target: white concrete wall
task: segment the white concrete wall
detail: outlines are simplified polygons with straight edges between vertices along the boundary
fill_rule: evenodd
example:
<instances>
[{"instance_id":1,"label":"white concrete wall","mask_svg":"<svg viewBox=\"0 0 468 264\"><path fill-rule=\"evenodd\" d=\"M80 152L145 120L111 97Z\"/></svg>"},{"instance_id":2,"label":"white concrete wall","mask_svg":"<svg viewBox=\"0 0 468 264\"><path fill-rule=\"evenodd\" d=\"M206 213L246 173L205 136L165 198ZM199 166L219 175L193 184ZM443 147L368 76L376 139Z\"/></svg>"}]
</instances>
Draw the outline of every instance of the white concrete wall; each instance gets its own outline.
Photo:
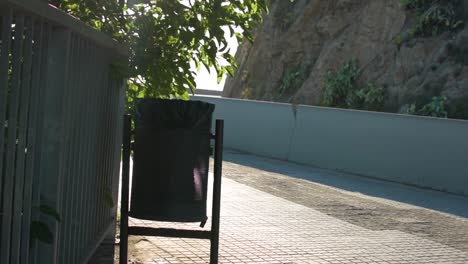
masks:
<instances>
[{"instance_id":1,"label":"white concrete wall","mask_svg":"<svg viewBox=\"0 0 468 264\"><path fill-rule=\"evenodd\" d=\"M291 117L291 106L286 104L266 103L260 103L253 101L232 100L214 97L205 97L193 96L198 100L206 101L216 104L214 119L225 119L225 146L231 148L270 157L282 159L288 159L289 150L291 135L294 125L294 121Z\"/></svg>"},{"instance_id":2,"label":"white concrete wall","mask_svg":"<svg viewBox=\"0 0 468 264\"><path fill-rule=\"evenodd\" d=\"M331 169L357 174L460 194L468 195L468 121L451 120L402 115L317 107L274 103L196 96L192 99L216 103L215 118L225 119L225 146L231 148L256 154Z\"/></svg>"}]
</instances>

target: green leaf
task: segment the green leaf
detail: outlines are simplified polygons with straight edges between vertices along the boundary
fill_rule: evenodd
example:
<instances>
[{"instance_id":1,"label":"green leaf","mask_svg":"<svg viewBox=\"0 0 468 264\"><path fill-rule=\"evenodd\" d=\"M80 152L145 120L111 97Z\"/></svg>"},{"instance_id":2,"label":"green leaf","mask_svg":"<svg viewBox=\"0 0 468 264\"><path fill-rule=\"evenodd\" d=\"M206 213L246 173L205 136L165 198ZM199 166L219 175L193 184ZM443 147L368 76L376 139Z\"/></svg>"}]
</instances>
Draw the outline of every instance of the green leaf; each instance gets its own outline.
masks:
<instances>
[{"instance_id":1,"label":"green leaf","mask_svg":"<svg viewBox=\"0 0 468 264\"><path fill-rule=\"evenodd\" d=\"M192 88L195 74L190 68L180 65L190 65L194 61L198 71L202 63L209 71L211 67L216 69L219 77L220 69L224 67L224 61L217 58L229 52L228 41L223 29L229 32L231 36L236 36L240 44L243 39L243 35L235 32L234 28L241 27L247 40L253 41L251 32L262 20L263 12L268 10L268 0L250 0L190 1L191 6L189 9L182 0L168 0L146 1L142 4L136 4L121 8L116 0L89 1L77 0L48 0L60 9L77 17L86 24L93 26L129 47L131 51L129 61L116 66L115 73L129 79L142 79L146 80L137 84L138 89L128 88L136 91L127 92L127 108L137 96L155 96L165 98L177 98L188 95L179 92L186 87ZM223 70L231 74L236 67L235 60L227 59L228 65L234 68Z\"/></svg>"},{"instance_id":2,"label":"green leaf","mask_svg":"<svg viewBox=\"0 0 468 264\"><path fill-rule=\"evenodd\" d=\"M113 199L111 190L110 190L106 188L106 190L104 192L104 202L106 206L110 208L114 207L114 201Z\"/></svg>"},{"instance_id":3,"label":"green leaf","mask_svg":"<svg viewBox=\"0 0 468 264\"><path fill-rule=\"evenodd\" d=\"M230 66L227 66L226 69L230 76L233 77L234 77L235 71L234 72L234 67Z\"/></svg>"},{"instance_id":4,"label":"green leaf","mask_svg":"<svg viewBox=\"0 0 468 264\"><path fill-rule=\"evenodd\" d=\"M52 244L54 239L53 233L51 232L49 228L45 223L38 221L33 221L31 222L30 231L30 239L31 241L38 240L45 243L50 244Z\"/></svg>"}]
</instances>

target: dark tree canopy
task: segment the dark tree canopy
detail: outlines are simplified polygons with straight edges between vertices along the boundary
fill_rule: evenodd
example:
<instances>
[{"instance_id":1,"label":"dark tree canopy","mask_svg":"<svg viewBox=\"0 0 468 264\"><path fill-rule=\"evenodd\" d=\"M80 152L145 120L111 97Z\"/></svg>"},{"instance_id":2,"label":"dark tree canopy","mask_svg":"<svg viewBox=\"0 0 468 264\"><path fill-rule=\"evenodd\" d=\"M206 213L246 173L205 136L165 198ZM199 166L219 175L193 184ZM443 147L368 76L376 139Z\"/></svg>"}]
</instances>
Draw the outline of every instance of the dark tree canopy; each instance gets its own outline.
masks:
<instances>
[{"instance_id":1,"label":"dark tree canopy","mask_svg":"<svg viewBox=\"0 0 468 264\"><path fill-rule=\"evenodd\" d=\"M131 103L133 98L146 96L172 98L187 98L187 89L195 90L195 73L191 64L195 64L198 69L202 65L209 69L215 68L219 81L226 72L233 76L236 65L234 58L229 53L225 30L229 30L231 35L236 35L239 42L244 38L252 40L251 30L262 20L262 13L267 10L267 0L139 0L137 4L131 4L132 0L127 4L120 3L116 0L49 0L52 4L78 18L84 22L110 35L115 39L129 46L131 50L131 56L128 66L120 67L129 79L128 97ZM235 31L236 27L242 29L242 34ZM223 61L228 63L219 63Z\"/></svg>"}]
</instances>

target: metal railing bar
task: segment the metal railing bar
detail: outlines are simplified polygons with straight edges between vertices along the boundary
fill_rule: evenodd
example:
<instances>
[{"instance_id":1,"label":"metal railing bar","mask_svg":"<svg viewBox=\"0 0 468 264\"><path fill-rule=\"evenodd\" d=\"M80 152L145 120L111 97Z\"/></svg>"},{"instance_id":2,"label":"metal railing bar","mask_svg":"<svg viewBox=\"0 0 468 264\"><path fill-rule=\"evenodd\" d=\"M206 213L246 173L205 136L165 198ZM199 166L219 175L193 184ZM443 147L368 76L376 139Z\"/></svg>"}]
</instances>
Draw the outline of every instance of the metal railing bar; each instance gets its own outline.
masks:
<instances>
[{"instance_id":1,"label":"metal railing bar","mask_svg":"<svg viewBox=\"0 0 468 264\"><path fill-rule=\"evenodd\" d=\"M21 251L21 264L25 264L29 262L30 234L30 228L32 204L32 195L33 173L35 157L35 147L37 128L37 115L40 98L40 69L42 50L42 42L43 26L42 21L35 23L34 36L32 72L31 83L31 93L29 106L27 140L27 148L24 191L23 199L25 204L23 211L22 226Z\"/></svg>"},{"instance_id":2,"label":"metal railing bar","mask_svg":"<svg viewBox=\"0 0 468 264\"><path fill-rule=\"evenodd\" d=\"M75 140L72 148L73 154L73 164L71 167L71 176L73 180L72 184L73 188L71 195L71 232L69 237L70 243L70 250L66 253L70 254L68 256L67 263L75 263L79 249L79 245L78 236L81 224L79 221L80 215L79 200L81 188L80 178L85 174L83 171L82 161L84 158L85 154L83 154L83 123L86 116L82 116L87 107L86 102L86 89L87 91L86 83L83 82L84 77L83 73L87 66L84 62L85 62L87 55L84 51L87 46L86 40L78 36L78 51L77 64L78 64L75 82L76 82L76 88L79 92L76 98L78 102L77 107L77 113L75 125Z\"/></svg>"},{"instance_id":3,"label":"metal railing bar","mask_svg":"<svg viewBox=\"0 0 468 264\"><path fill-rule=\"evenodd\" d=\"M102 69L101 70L101 75L107 80L103 84L103 91L110 96L104 96L104 102L101 115L103 118L102 126L104 127L102 135L103 147L102 151L103 159L101 165L101 172L99 176L101 179L101 183L100 196L102 200L100 204L100 208L99 217L100 220L99 225L101 227L109 220L109 216L105 213L108 211L108 205L103 201L107 191L108 184L109 184L107 179L109 174L109 164L110 154L108 150L109 148L109 139L108 135L111 130L109 124L112 121L111 118L104 118L109 116L108 114L110 111L110 106L113 95L109 90L109 85L107 81L109 77L109 73Z\"/></svg>"},{"instance_id":4,"label":"metal railing bar","mask_svg":"<svg viewBox=\"0 0 468 264\"><path fill-rule=\"evenodd\" d=\"M83 206L83 222L88 228L82 232L81 237L82 245L80 257L87 251L87 247L92 238L92 233L89 232L92 227L91 222L92 215L91 208L93 201L92 197L94 192L95 185L94 180L95 171L91 161L95 159L97 143L93 142L94 120L97 114L94 110L95 104L95 98L101 93L101 89L94 89L95 84L97 86L95 64L93 60L97 55L94 45L89 42L86 51L88 55L88 60L86 60L86 64L89 70L86 73L86 100L88 103L86 114L87 119L83 125L84 127L85 139L84 143L85 149L84 151L89 158L85 160L83 166L84 170L83 177L84 184L87 186L84 197L82 197L81 202Z\"/></svg>"},{"instance_id":5,"label":"metal railing bar","mask_svg":"<svg viewBox=\"0 0 468 264\"><path fill-rule=\"evenodd\" d=\"M57 251L59 252L59 263L65 263L65 253L68 245L67 240L70 230L70 225L71 221L70 216L70 210L71 206L70 201L70 193L72 188L73 188L71 184L72 178L70 174L70 168L73 150L72 147L74 118L76 114L74 103L76 96L76 88L74 84L76 73L76 59L77 55L76 42L76 35L72 33L70 37L69 69L66 87L67 90L65 99L64 110L65 114L63 136L64 140L61 151L64 158L60 173L61 177L63 177L63 195L61 200L60 211L62 216L60 238Z\"/></svg>"},{"instance_id":6,"label":"metal railing bar","mask_svg":"<svg viewBox=\"0 0 468 264\"><path fill-rule=\"evenodd\" d=\"M113 225L114 229L112 231L111 235L115 236L115 231L117 218L118 200L119 176L121 153L121 139L122 137L121 130L123 112L121 106L121 98L123 99L121 92L124 91L122 83L122 81L116 76L111 73L108 82L108 86L110 91L114 93L113 105L112 106L111 111L114 111L114 114L111 114L113 121L110 131L115 131L112 133L111 150L111 160L110 181L110 189L114 204L114 207L109 209L109 217L114 221ZM113 236L112 240L113 242L115 238Z\"/></svg>"},{"instance_id":7,"label":"metal railing bar","mask_svg":"<svg viewBox=\"0 0 468 264\"><path fill-rule=\"evenodd\" d=\"M96 65L95 65L93 60L97 54L94 50L94 46L90 43L87 49L88 59L86 63L89 70L86 74L87 86L86 94L87 98L88 106L86 115L88 116L87 122L84 124L86 128L85 132L86 134L86 140L83 142L86 148L85 151L86 155L91 155L90 159L94 159L95 151L92 147L99 147L92 143L92 136L94 116L98 114L94 111L94 97L100 96L101 89L95 90L93 85L96 85L97 80L95 78ZM94 172L90 163L90 160L86 160L84 167L83 165L85 178L82 179L86 181L86 185L89 186L86 190L86 194L82 203L85 203L83 213L87 216L84 218L87 228L83 234L83 240L87 247L92 238L93 234L91 230L93 229L92 222L92 211L93 199L92 197L94 192L95 186L93 174ZM85 246L81 251L82 253L88 250ZM96 92L91 93L92 89Z\"/></svg>"},{"instance_id":8,"label":"metal railing bar","mask_svg":"<svg viewBox=\"0 0 468 264\"><path fill-rule=\"evenodd\" d=\"M104 132L103 125L103 112L102 110L105 105L105 96L104 89L100 89L100 92L97 97L98 104L96 106L96 113L97 121L93 125L93 130L96 132L94 136L100 144L96 150L98 154L96 157L97 162L96 163L95 173L96 173L95 181L96 191L95 207L92 214L93 225L94 229L92 233L93 236L99 232L100 224L100 210L102 201L100 195L100 190L104 184L102 180L103 166L103 161L104 157L103 148L105 144L103 140L102 136ZM99 86L103 87L103 77L101 73L101 67L94 68L95 72L99 72L98 76L98 80Z\"/></svg>"},{"instance_id":9,"label":"metal railing bar","mask_svg":"<svg viewBox=\"0 0 468 264\"><path fill-rule=\"evenodd\" d=\"M64 73L65 77L63 81L63 93L61 98L62 104L61 108L62 110L61 122L62 124L60 146L59 150L60 156L60 161L58 169L58 177L60 181L60 193L57 198L57 210L60 215L63 215L64 211L63 209L68 197L70 175L67 172L67 168L69 167L70 139L71 122L70 121L72 113L69 108L74 99L73 95L72 86L70 81L74 73L74 63L73 59L74 47L74 40L73 42L74 35L71 31L67 29L68 35L67 42L65 47L66 51L65 60L66 64ZM67 232L67 225L60 222L59 225L59 229L56 240L60 241L62 234ZM61 242L56 243L57 259L61 258L61 249L63 245Z\"/></svg>"},{"instance_id":10,"label":"metal railing bar","mask_svg":"<svg viewBox=\"0 0 468 264\"><path fill-rule=\"evenodd\" d=\"M42 129L43 137L40 165L38 169L41 184L40 197L40 206L48 206L54 211L60 214L60 200L63 194L63 182L60 172L64 158L61 152L63 143L63 139L62 135L64 127L63 123L64 115L63 111L66 88L64 89L67 80L70 49L70 41L71 33L68 29L60 27L53 27L51 33L50 42L47 48L49 53L47 60L47 84L45 92L44 105L44 121ZM61 225L52 215L41 210L39 221L47 225L51 232L51 243L38 243L38 247L40 251L38 258L41 263L57 263L57 256L58 240L61 230Z\"/></svg>"},{"instance_id":11,"label":"metal railing bar","mask_svg":"<svg viewBox=\"0 0 468 264\"><path fill-rule=\"evenodd\" d=\"M71 118L70 144L68 156L69 160L67 170L67 175L69 179L69 191L67 197L67 232L65 236L65 249L62 253L64 256L64 263L71 263L70 257L71 253L77 248L74 245L75 238L73 235L76 219L74 218L75 202L75 196L77 192L77 171L79 167L78 162L78 152L80 132L79 130L80 112L81 102L83 101L80 88L80 71L82 68L81 64L83 54L82 52L83 42L81 38L75 34L73 34L73 49L72 53L73 65L72 74L70 77L70 86L73 100L70 106Z\"/></svg>"},{"instance_id":12,"label":"metal railing bar","mask_svg":"<svg viewBox=\"0 0 468 264\"><path fill-rule=\"evenodd\" d=\"M94 175L94 180L96 188L94 195L94 199L89 202L98 208L103 199L100 192L101 165L99 161L100 155L102 155L102 148L104 144L100 139L100 134L105 131L101 131L102 126L101 121L102 114L100 111L103 105L103 99L109 95L105 93L105 89L102 86L106 76L102 76L102 70L105 66L105 63L97 63L98 61L103 62L108 60L104 55L105 52L95 45L93 51L96 52L95 60L93 63L96 67L94 72L95 84L96 86L100 87L100 92L98 96L93 97L94 103L93 111L95 113L92 125L92 129L93 133L91 138L95 146L94 151L95 155L91 162ZM94 232L90 233L90 239L89 244L92 244L93 242L101 232L101 227L95 226ZM99 217L98 210L94 211L90 211L90 222L94 221L94 225L99 222Z\"/></svg>"},{"instance_id":13,"label":"metal railing bar","mask_svg":"<svg viewBox=\"0 0 468 264\"><path fill-rule=\"evenodd\" d=\"M99 148L95 148L95 155L93 160L91 161L93 165L93 171L94 175L93 180L95 188L95 191L92 195L92 199L91 204L95 207L90 211L91 219L90 218L93 228L93 232L91 233L93 238L101 232L100 219L100 215L99 215L102 202L103 202L101 175L102 164L97 162L99 155L102 155L103 142L99 135L104 132L99 129L102 124L100 122L100 118L102 115L99 108L102 108L106 95L105 90L101 88L97 96L93 97L93 112L97 114L95 114L91 125L93 133L92 136L92 140L96 142L95 146L99 146ZM98 65L94 64L98 67L94 68L95 78L100 81L94 83L102 87L105 76L102 76L101 71L104 65ZM105 59L102 52L98 54L94 58L99 58L103 60ZM94 47L93 52L97 52L97 47Z\"/></svg>"},{"instance_id":14,"label":"metal railing bar","mask_svg":"<svg viewBox=\"0 0 468 264\"><path fill-rule=\"evenodd\" d=\"M41 200L40 201L41 196L42 182L39 176L38 172L41 162L41 152L43 131L43 127L45 107L44 101L45 99L45 90L48 84L47 76L48 72L47 68L48 58L48 48L51 41L51 36L52 28L50 24L45 23L43 24L42 45L40 68L39 93L39 104L37 116L38 116L37 123L38 128L36 136L36 146L34 166L33 189L32 198L32 206L37 208L40 204ZM38 244L36 241L33 245L30 251L30 263L34 264L37 263L38 253ZM32 220L39 220L40 215L38 211L36 210L32 212Z\"/></svg>"},{"instance_id":15,"label":"metal railing bar","mask_svg":"<svg viewBox=\"0 0 468 264\"><path fill-rule=\"evenodd\" d=\"M121 186L121 206L120 210L121 214L120 225L120 234L119 257L119 264L127 263L128 251L128 226L129 192L129 180L130 166L131 144L131 115L125 113L123 120L123 127L122 131L123 135L122 140L122 163Z\"/></svg>"},{"instance_id":16,"label":"metal railing bar","mask_svg":"<svg viewBox=\"0 0 468 264\"><path fill-rule=\"evenodd\" d=\"M83 58L80 61L79 79L78 81L80 89L80 98L81 100L78 107L79 110L78 121L79 140L80 144L77 158L79 166L77 169L77 182L76 186L77 194L73 207L79 213L79 217L76 220L80 227L86 227L84 228L80 228L74 237L76 245L76 251L74 252L73 263L77 263L82 254L84 246L84 234L88 227L85 221L87 213L87 206L83 201L88 198L90 185L86 180L90 176L86 166L88 159L91 159L88 150L87 136L88 123L90 118L89 114L90 114L89 110L91 103L89 99L89 92L91 89L89 79L89 74L91 70L89 66L89 60L92 55L89 50L91 44L87 39L82 39L82 45L80 48L80 53Z\"/></svg>"},{"instance_id":17,"label":"metal railing bar","mask_svg":"<svg viewBox=\"0 0 468 264\"><path fill-rule=\"evenodd\" d=\"M113 94L113 98L110 111L119 113L119 115L112 115L112 122L109 127L109 130L114 131L111 136L109 144L109 186L112 197L114 203L114 207L109 209L109 217L116 219L115 211L118 201L117 202L118 197L115 196L114 191L116 189L115 182L118 185L119 174L116 168L117 167L116 163L117 153L120 153L119 149L116 148L116 146L120 140L119 133L120 129L118 125L118 120L121 116L119 106L119 94L120 96L118 85L119 82L113 74L108 77L110 78L109 85L109 89ZM120 162L120 154L118 158Z\"/></svg>"},{"instance_id":18,"label":"metal railing bar","mask_svg":"<svg viewBox=\"0 0 468 264\"><path fill-rule=\"evenodd\" d=\"M66 29L67 35L67 41L64 45L66 50L65 57L65 65L63 65L65 68L64 72L63 89L61 108L62 111L61 120L62 125L59 151L60 155L58 167L58 179L59 183L57 184L58 188L57 192L58 192L56 199L60 199L56 203L58 213L61 214L62 212L62 207L64 196L68 194L64 192L65 180L68 175L63 175L64 168L68 167L68 163L65 154L69 148L68 142L69 140L69 134L67 130L67 124L69 127L69 118L67 109L68 105L68 99L74 99L70 97L71 92L71 88L68 82L71 74L74 74L69 70L73 62L71 60L72 48L72 31L68 28ZM58 230L56 236L53 240L57 241L61 235L63 225L60 223L58 223ZM56 252L55 258L58 259L60 254L59 248L61 243L55 242Z\"/></svg>"},{"instance_id":19,"label":"metal railing bar","mask_svg":"<svg viewBox=\"0 0 468 264\"><path fill-rule=\"evenodd\" d=\"M12 10L8 8L2 12L2 48L0 52L0 139L2 139L0 143L0 205L3 204L3 196L1 183L4 182L3 168L4 164L3 165L5 150L5 143L3 140L5 137L5 126L7 106L8 75L10 51L13 15Z\"/></svg>"},{"instance_id":20,"label":"metal railing bar","mask_svg":"<svg viewBox=\"0 0 468 264\"><path fill-rule=\"evenodd\" d=\"M110 116L108 124L107 131L111 131L114 133L108 133L107 136L108 139L107 152L106 156L108 157L107 160L106 183L106 189L107 195L112 197L113 183L113 178L115 177L114 172L114 157L113 153L115 152L114 146L116 138L116 133L115 124L117 115L112 114L112 110L116 111L118 105L116 103L118 95L118 90L113 90L113 83L117 80L112 80L111 83L107 82L106 85L108 91L112 96L109 101L108 111L106 113L107 116ZM108 206L105 216L107 218L112 218L111 214L112 208ZM111 72L106 75L110 77L107 78L111 78ZM116 202L113 197L113 202L115 207Z\"/></svg>"},{"instance_id":21,"label":"metal railing bar","mask_svg":"<svg viewBox=\"0 0 468 264\"><path fill-rule=\"evenodd\" d=\"M24 16L21 14L15 17L15 22L13 56L12 75L10 99L10 103L8 112L9 116L8 119L9 123L7 133L8 138L7 140L6 167L4 180L3 217L2 221L1 240L0 263L10 263L11 231L13 193L15 171L16 133L16 124L17 120L20 95L20 84L21 62L23 42L22 40L24 27Z\"/></svg>"},{"instance_id":22,"label":"metal railing bar","mask_svg":"<svg viewBox=\"0 0 468 264\"><path fill-rule=\"evenodd\" d=\"M92 143L90 141L90 123L92 123L94 113L92 110L94 104L92 100L93 92L92 74L94 74L91 59L96 55L92 51L93 47L92 42L86 41L83 51L85 55L85 59L82 63L86 70L81 70L81 80L82 85L85 89L82 90L84 102L81 114L80 121L81 147L79 152L80 154L80 168L78 189L79 194L76 207L81 214L79 221L80 225L86 224L83 222L89 215L88 200L92 194L93 182L89 182L88 179L93 179L92 171L89 164L90 160L94 158L94 154L91 148ZM77 255L74 260L77 261L85 250L84 232L87 230L84 230L76 235L78 244L77 247Z\"/></svg>"},{"instance_id":23,"label":"metal railing bar","mask_svg":"<svg viewBox=\"0 0 468 264\"><path fill-rule=\"evenodd\" d=\"M112 95L106 93L105 84L107 77L102 71L106 68L104 64L101 64L97 67L95 72L99 81L97 83L101 88L101 92L99 97L95 98L96 101L95 110L97 114L95 119L94 128L95 133L94 136L94 140L99 144L99 148L96 151L97 155L93 162L95 170L96 192L96 197L94 201L96 208L94 217L95 223L95 230L92 237L94 238L103 231L103 225L102 214L104 203L104 187L105 183L103 177L103 160L105 160L104 151L106 142L103 139L102 135L109 132L105 130L104 123L105 125L103 108L104 110L106 106L106 102ZM105 52L100 52L98 57L96 57L98 61L107 61L107 57L105 56Z\"/></svg>"},{"instance_id":24,"label":"metal railing bar","mask_svg":"<svg viewBox=\"0 0 468 264\"><path fill-rule=\"evenodd\" d=\"M218 263L219 241L220 219L220 210L221 192L222 170L223 150L224 128L224 120L216 120L215 127L215 149L214 156L213 187L213 191L212 195L213 199L212 204L212 223L211 228L210 251L210 263Z\"/></svg>"},{"instance_id":25,"label":"metal railing bar","mask_svg":"<svg viewBox=\"0 0 468 264\"><path fill-rule=\"evenodd\" d=\"M149 236L170 237L181 238L202 239L211 239L211 231L201 230L173 229L175 228L158 228L139 226L132 226L128 228L128 235L145 236Z\"/></svg>"},{"instance_id":26,"label":"metal railing bar","mask_svg":"<svg viewBox=\"0 0 468 264\"><path fill-rule=\"evenodd\" d=\"M104 114L110 118L106 118L107 123L106 126L106 131L112 131L112 133L107 132L104 136L106 140L105 152L106 162L105 168L103 176L105 180L104 188L105 196L109 197L112 190L112 162L113 157L112 152L113 152L112 145L112 138L115 134L115 130L112 129L112 125L114 122L114 116L112 113L113 103L115 100L115 92L110 89L111 85L106 81L106 91L109 96L107 104L107 108ZM110 212L111 209L110 204L104 203L104 210L102 216L103 221L108 221L106 220L111 219ZM109 81L110 75L111 74L107 73L106 76Z\"/></svg>"},{"instance_id":27,"label":"metal railing bar","mask_svg":"<svg viewBox=\"0 0 468 264\"><path fill-rule=\"evenodd\" d=\"M16 175L15 184L12 229L12 239L11 262L15 263L19 263L20 258L21 232L21 222L23 210L25 205L23 200L24 188L25 157L26 145L27 120L29 107L29 102L31 79L32 57L32 48L34 25L31 17L27 17L25 21L24 48L24 53L22 70L21 75L21 88L20 93L21 99L19 109L18 132L17 142L16 165Z\"/></svg>"},{"instance_id":28,"label":"metal railing bar","mask_svg":"<svg viewBox=\"0 0 468 264\"><path fill-rule=\"evenodd\" d=\"M112 131L112 133L106 133L107 144L106 149L106 158L107 156L106 165L106 172L105 174L106 184L105 186L106 196L111 196L112 188L112 178L114 177L113 172L113 144L115 136L115 129L112 129L115 122L115 116L112 112L112 109L116 109L115 105L116 95L116 91L111 90L112 84L107 83L107 92L113 96L109 98L108 107L106 112L106 116L110 116L112 118L108 118L107 131ZM111 219L110 211L113 209L107 204L105 210L103 217L106 219ZM108 78L110 78L110 73L107 73Z\"/></svg>"}]
</instances>

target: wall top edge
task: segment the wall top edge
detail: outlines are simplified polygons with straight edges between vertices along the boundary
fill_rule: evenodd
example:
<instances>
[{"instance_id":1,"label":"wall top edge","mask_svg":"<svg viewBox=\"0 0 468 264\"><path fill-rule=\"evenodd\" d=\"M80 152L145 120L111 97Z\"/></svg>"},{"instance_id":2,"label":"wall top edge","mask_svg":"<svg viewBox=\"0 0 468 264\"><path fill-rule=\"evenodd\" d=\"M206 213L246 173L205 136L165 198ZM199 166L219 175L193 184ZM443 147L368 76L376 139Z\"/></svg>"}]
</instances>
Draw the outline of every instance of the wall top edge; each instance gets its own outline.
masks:
<instances>
[{"instance_id":1,"label":"wall top edge","mask_svg":"<svg viewBox=\"0 0 468 264\"><path fill-rule=\"evenodd\" d=\"M29 15L35 16L55 26L67 28L85 38L93 41L100 46L109 49L120 56L127 57L130 55L130 50L126 46L119 43L104 33L95 29L76 18L64 12L42 0L0 0L0 5L4 11L6 7L11 7L16 11L23 12Z\"/></svg>"},{"instance_id":2,"label":"wall top edge","mask_svg":"<svg viewBox=\"0 0 468 264\"><path fill-rule=\"evenodd\" d=\"M329 107L306 105L300 104L282 103L265 101L249 100L236 98L216 97L207 96L201 95L190 96L191 98L199 100L203 100L205 98L208 100L222 100L243 103L265 105L276 105L279 107L289 107L298 111L303 110L312 110L321 111L342 113L349 114L356 114L386 117L408 119L412 119L422 121L426 120L427 121L452 122L458 123L464 125L468 125L468 120L457 119L443 118L402 114L396 113L380 112L360 110L350 109L346 109Z\"/></svg>"}]
</instances>

